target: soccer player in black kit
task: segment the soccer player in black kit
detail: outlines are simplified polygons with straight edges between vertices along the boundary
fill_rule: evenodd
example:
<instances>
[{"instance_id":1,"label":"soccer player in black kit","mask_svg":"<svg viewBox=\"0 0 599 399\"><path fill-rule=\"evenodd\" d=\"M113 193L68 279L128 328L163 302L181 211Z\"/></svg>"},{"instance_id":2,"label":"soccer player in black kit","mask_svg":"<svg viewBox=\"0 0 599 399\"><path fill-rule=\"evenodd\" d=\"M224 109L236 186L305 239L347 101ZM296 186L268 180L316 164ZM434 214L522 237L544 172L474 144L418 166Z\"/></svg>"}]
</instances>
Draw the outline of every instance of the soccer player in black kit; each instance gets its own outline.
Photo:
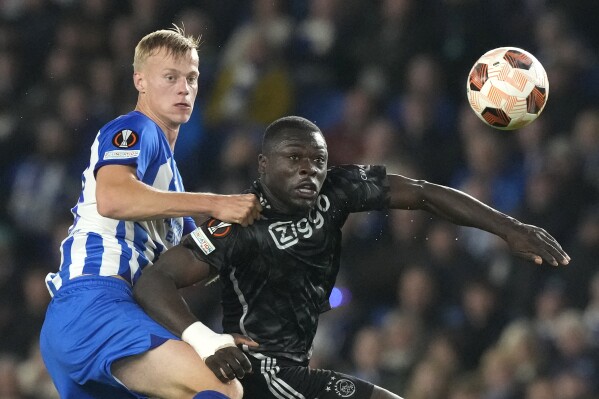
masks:
<instances>
[{"instance_id":1,"label":"soccer player in black kit","mask_svg":"<svg viewBox=\"0 0 599 399\"><path fill-rule=\"evenodd\" d=\"M397 395L360 379L329 370L314 370L308 366L319 315L329 309L328 300L339 269L341 245L341 228L351 212L390 209L421 209L460 225L474 227L494 233L505 240L514 254L537 263L568 264L570 259L553 237L540 228L522 223L489 207L464 193L447 187L386 173L385 167L353 165L327 167L327 146L323 135L316 125L301 117L285 117L274 122L265 130L259 164L259 179L249 188L260 200L263 207L262 218L246 228L210 219L183 240L181 244L165 252L155 264L146 268L134 289L136 298L149 315L193 346L201 345L201 339L194 339L194 325L197 321L178 292L180 288L219 276L222 286L223 326L225 334L246 336L254 340L257 345L227 346L204 360L222 382L239 377L244 388L244 399L324 399L341 398L364 399L398 399ZM248 357L254 371L250 374L250 368L241 351Z\"/></svg>"}]
</instances>

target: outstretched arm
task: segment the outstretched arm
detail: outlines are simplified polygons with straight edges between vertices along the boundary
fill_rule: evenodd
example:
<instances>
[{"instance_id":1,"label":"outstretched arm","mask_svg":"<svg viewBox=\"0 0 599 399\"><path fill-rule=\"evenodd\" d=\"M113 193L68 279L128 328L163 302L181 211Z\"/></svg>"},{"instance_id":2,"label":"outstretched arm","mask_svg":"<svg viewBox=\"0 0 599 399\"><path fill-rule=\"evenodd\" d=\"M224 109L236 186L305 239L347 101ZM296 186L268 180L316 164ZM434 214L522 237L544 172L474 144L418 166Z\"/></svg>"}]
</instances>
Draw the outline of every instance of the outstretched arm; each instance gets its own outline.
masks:
<instances>
[{"instance_id":1,"label":"outstretched arm","mask_svg":"<svg viewBox=\"0 0 599 399\"><path fill-rule=\"evenodd\" d=\"M96 177L96 196L98 211L102 216L122 220L146 220L173 217L210 215L217 219L231 223L237 223L246 226L258 218L262 208L254 194L220 195L205 193L175 192L161 191L145 184L137 179L135 168L125 165L107 165L98 169Z\"/></svg>"},{"instance_id":2,"label":"outstretched arm","mask_svg":"<svg viewBox=\"0 0 599 399\"><path fill-rule=\"evenodd\" d=\"M417 209L424 210L459 225L473 227L487 231L504 239L508 244L512 252L517 256L541 264L543 260L555 266L568 264L570 259L556 240L543 229L535 226L524 224L513 218L494 209L465 193L454 189L420 180L416 180L397 175L389 175L390 189L390 202L389 207L393 209Z\"/></svg>"},{"instance_id":3,"label":"outstretched arm","mask_svg":"<svg viewBox=\"0 0 599 399\"><path fill-rule=\"evenodd\" d=\"M211 267L196 257L193 250L194 244L188 235L182 243L164 252L157 262L150 266L146 267L134 287L134 296L137 301L151 317L192 346L213 372L221 381L226 382L236 377L243 378L246 373L251 372L251 365L248 359L235 345L244 344L250 346L257 346L256 342L247 337L236 334L217 334L201 323L190 310L177 289L189 286L207 279L212 273Z\"/></svg>"}]
</instances>

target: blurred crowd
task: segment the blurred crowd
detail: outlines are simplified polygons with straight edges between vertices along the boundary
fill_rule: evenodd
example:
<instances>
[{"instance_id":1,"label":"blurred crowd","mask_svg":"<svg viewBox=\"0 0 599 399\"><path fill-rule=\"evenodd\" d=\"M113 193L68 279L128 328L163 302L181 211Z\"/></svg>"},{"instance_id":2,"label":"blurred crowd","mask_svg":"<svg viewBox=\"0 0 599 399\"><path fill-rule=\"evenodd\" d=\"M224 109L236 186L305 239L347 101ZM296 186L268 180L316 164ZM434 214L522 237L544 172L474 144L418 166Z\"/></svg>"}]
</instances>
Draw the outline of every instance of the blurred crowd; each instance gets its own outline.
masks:
<instances>
[{"instance_id":1,"label":"blurred crowd","mask_svg":"<svg viewBox=\"0 0 599 399\"><path fill-rule=\"evenodd\" d=\"M39 355L37 338L49 298L43 276L59 267L59 244L66 234L93 138L104 123L133 109L137 96L131 81L133 48L143 35L176 23L203 40L200 52L200 90L191 121L181 129L175 154L188 191L242 192L256 176L261 133L267 124L282 115L301 115L319 124L328 140L330 163L386 164L388 171L456 187L526 223L540 225L558 239L573 260L568 267L537 266L514 258L500 239L481 231L457 227L420 212L400 211L351 215L344 231L344 251L334 310L322 315L312 360L314 367L332 367L367 379L410 399L599 399L599 29L596 22L599 4L594 0L38 0L4 0L0 2L0 270L0 399L57 398ZM470 109L465 96L466 75L478 57L491 48L517 46L532 52L546 68L550 84L549 102L540 118L526 128L508 133L486 127ZM184 290L190 306L208 324L219 330L219 290L215 285Z\"/></svg>"}]
</instances>

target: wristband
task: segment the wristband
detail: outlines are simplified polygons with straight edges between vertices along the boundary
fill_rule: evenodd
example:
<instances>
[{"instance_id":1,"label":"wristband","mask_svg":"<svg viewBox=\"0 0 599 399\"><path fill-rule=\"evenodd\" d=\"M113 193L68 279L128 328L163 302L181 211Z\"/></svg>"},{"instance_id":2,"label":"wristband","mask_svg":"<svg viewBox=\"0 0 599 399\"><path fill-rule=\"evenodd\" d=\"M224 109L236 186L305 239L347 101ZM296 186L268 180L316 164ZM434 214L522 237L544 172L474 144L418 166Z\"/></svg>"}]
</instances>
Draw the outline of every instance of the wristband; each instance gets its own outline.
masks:
<instances>
[{"instance_id":1,"label":"wristband","mask_svg":"<svg viewBox=\"0 0 599 399\"><path fill-rule=\"evenodd\" d=\"M228 334L219 334L213 331L202 323L198 321L193 323L184 330L181 337L183 341L184 341L191 345L201 358L203 360L212 355L219 349L229 346L235 346L234 340L232 336Z\"/></svg>"}]
</instances>

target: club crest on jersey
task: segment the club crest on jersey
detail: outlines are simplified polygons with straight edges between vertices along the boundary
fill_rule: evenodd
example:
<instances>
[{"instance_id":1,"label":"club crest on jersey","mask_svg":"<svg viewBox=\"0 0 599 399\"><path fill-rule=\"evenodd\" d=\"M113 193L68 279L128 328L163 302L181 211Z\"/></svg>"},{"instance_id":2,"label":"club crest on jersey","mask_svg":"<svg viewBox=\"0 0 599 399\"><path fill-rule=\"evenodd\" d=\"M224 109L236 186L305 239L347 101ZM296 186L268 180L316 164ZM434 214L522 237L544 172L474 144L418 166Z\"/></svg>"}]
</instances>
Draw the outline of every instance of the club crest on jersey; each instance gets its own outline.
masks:
<instances>
[{"instance_id":1,"label":"club crest on jersey","mask_svg":"<svg viewBox=\"0 0 599 399\"><path fill-rule=\"evenodd\" d=\"M231 224L215 219L211 219L207 224L207 229L212 236L216 238L222 238L227 236L231 231Z\"/></svg>"},{"instance_id":2,"label":"club crest on jersey","mask_svg":"<svg viewBox=\"0 0 599 399\"><path fill-rule=\"evenodd\" d=\"M354 383L350 380L343 378L338 379L332 375L325 389L326 392L333 390L339 397L343 398L347 398L353 396L356 392L356 387Z\"/></svg>"},{"instance_id":3,"label":"club crest on jersey","mask_svg":"<svg viewBox=\"0 0 599 399\"><path fill-rule=\"evenodd\" d=\"M138 139L138 133L128 129L124 129L114 134L112 142L115 147L122 148L131 148L137 143Z\"/></svg>"}]
</instances>

